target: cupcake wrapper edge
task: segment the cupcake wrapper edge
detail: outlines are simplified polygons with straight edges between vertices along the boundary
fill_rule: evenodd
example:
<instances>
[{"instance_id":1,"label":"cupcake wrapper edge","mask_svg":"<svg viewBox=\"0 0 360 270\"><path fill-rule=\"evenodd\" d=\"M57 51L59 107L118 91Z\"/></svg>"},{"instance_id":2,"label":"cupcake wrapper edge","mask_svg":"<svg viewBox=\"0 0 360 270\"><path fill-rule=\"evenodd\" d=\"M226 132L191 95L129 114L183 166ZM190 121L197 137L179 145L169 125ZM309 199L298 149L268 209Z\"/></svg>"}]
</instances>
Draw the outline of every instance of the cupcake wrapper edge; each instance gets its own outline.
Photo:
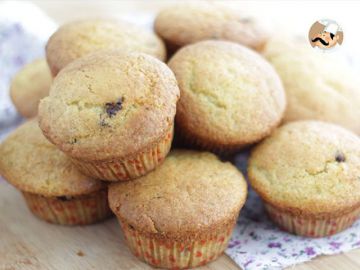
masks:
<instances>
[{"instance_id":1,"label":"cupcake wrapper edge","mask_svg":"<svg viewBox=\"0 0 360 270\"><path fill-rule=\"evenodd\" d=\"M105 219L112 215L111 211L108 205L107 196L107 190L101 190L88 195L75 197L63 200L56 197L46 197L39 195L26 192L22 192L29 209L36 216L48 222L63 225L83 225L95 223Z\"/></svg>"}]
</instances>

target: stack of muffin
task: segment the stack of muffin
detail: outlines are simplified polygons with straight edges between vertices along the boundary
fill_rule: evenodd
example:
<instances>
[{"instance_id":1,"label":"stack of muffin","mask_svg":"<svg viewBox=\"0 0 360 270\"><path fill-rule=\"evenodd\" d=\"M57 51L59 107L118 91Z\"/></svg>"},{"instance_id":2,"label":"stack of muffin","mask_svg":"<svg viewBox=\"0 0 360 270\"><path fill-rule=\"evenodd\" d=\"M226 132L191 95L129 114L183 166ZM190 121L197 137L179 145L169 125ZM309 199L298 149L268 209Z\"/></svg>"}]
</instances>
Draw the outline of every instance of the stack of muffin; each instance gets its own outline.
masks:
<instances>
[{"instance_id":1,"label":"stack of muffin","mask_svg":"<svg viewBox=\"0 0 360 270\"><path fill-rule=\"evenodd\" d=\"M246 200L247 186L243 176L230 162L222 162L214 154L228 156L254 144L248 166L249 182L262 198L271 219L283 229L299 235L318 237L334 234L351 225L360 215L360 120L360 94L357 79L348 67L335 62L328 66L329 57L311 51L311 47L289 39L285 42L273 39L253 20L242 17L230 10L208 3L171 6L160 12L155 22L156 35L124 22L97 19L74 22L60 27L49 40L46 47L46 59L31 63L16 75L12 83L11 96L20 113L26 117L38 116L19 127L0 146L0 174L22 192L31 212L49 222L70 225L91 224L105 219L113 213L117 216L129 248L140 259L156 267L176 269L195 267L216 259L225 249L240 210ZM170 150L175 129L177 147L190 148L194 150ZM173 55L167 63L165 46Z\"/></svg>"}]
</instances>

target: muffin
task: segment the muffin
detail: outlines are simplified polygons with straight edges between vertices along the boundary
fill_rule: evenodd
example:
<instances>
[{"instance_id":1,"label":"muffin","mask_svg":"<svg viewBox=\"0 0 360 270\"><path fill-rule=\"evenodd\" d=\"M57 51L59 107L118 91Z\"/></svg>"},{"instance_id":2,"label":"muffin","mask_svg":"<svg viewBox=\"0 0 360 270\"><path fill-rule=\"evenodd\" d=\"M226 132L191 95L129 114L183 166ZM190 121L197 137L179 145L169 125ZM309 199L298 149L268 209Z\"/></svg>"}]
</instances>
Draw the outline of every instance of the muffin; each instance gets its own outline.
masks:
<instances>
[{"instance_id":1,"label":"muffin","mask_svg":"<svg viewBox=\"0 0 360 270\"><path fill-rule=\"evenodd\" d=\"M261 49L268 37L267 32L254 20L243 16L223 6L212 3L204 2L197 2L195 3L183 3L170 6L160 11L155 20L155 30L160 37L164 39L170 51L174 51L183 46L203 40L214 39L219 39L232 41L244 45L253 49Z\"/></svg>"},{"instance_id":2,"label":"muffin","mask_svg":"<svg viewBox=\"0 0 360 270\"><path fill-rule=\"evenodd\" d=\"M264 49L264 55L275 68L282 79L287 96L288 102L284 117L285 122L301 120L318 120L335 123L351 130L359 135L360 131L360 80L358 75L347 65L329 54L323 54L315 50L307 43L297 40L293 40L289 38L280 40L275 38L267 43Z\"/></svg>"},{"instance_id":3,"label":"muffin","mask_svg":"<svg viewBox=\"0 0 360 270\"><path fill-rule=\"evenodd\" d=\"M351 225L360 216L360 137L343 128L329 123L315 121L300 121L283 125L254 149L249 160L248 172L250 183L264 201L266 209L271 219L283 229L295 234L311 237L322 237L338 233Z\"/></svg>"},{"instance_id":4,"label":"muffin","mask_svg":"<svg viewBox=\"0 0 360 270\"><path fill-rule=\"evenodd\" d=\"M166 57L166 51L163 42L153 33L137 26L126 22L120 21L100 19L89 19L69 23L62 26L50 37L46 47L46 57L52 73L55 76L61 69L74 60L93 52L103 49L118 49L127 52L139 52L149 54L163 61Z\"/></svg>"},{"instance_id":5,"label":"muffin","mask_svg":"<svg viewBox=\"0 0 360 270\"><path fill-rule=\"evenodd\" d=\"M22 116L27 118L31 118L36 116L38 112L38 106L40 99L48 95L48 94L52 80L52 77L48 66L45 59L39 59L30 63L25 66L16 74L12 80L10 90L10 96L17 110Z\"/></svg>"},{"instance_id":6,"label":"muffin","mask_svg":"<svg viewBox=\"0 0 360 270\"><path fill-rule=\"evenodd\" d=\"M171 71L165 64L151 56L139 53L130 53L124 54L118 51L101 51L76 60L63 69L54 80L49 96L42 100L39 107L39 120L40 126L45 136L61 150L66 153L84 174L99 179L116 181L136 178L152 170L161 163L168 152L171 145L176 104L179 97L179 90L175 77Z\"/></svg>"},{"instance_id":7,"label":"muffin","mask_svg":"<svg viewBox=\"0 0 360 270\"><path fill-rule=\"evenodd\" d=\"M203 149L219 153L236 151L244 146L257 142L266 136L280 123L286 104L285 96L281 81L272 67L258 54L240 45L224 41L204 41L184 47L178 51L169 62L169 66L173 71L178 81L181 92L181 97L178 104L176 119L177 130L185 143Z\"/></svg>"},{"instance_id":8,"label":"muffin","mask_svg":"<svg viewBox=\"0 0 360 270\"><path fill-rule=\"evenodd\" d=\"M10 183L21 191L29 208L34 215L48 222L66 225L81 225L94 223L103 220L111 215L107 200L107 188L105 184L100 181L92 179L81 174L75 167L67 156L46 140L38 126L37 119L32 119L15 130L0 146L0 174Z\"/></svg>"},{"instance_id":9,"label":"muffin","mask_svg":"<svg viewBox=\"0 0 360 270\"><path fill-rule=\"evenodd\" d=\"M205 264L217 258L223 252L226 247L240 210L245 202L247 191L247 185L241 173L230 163L223 163L214 155L210 153L180 150L176 150L171 153L160 167L147 175L133 181L113 184L109 186L109 205L117 217L122 228L127 243L131 251L140 259L155 267L176 269L189 268Z\"/></svg>"}]
</instances>

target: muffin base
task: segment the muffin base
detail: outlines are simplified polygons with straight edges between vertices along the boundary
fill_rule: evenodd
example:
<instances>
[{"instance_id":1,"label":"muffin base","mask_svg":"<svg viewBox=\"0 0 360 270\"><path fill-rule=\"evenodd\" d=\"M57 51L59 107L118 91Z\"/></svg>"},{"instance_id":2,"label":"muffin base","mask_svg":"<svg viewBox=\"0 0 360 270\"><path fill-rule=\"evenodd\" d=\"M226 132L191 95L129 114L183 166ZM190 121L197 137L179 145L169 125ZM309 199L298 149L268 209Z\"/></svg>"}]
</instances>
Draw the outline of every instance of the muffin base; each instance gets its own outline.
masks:
<instances>
[{"instance_id":1,"label":"muffin base","mask_svg":"<svg viewBox=\"0 0 360 270\"><path fill-rule=\"evenodd\" d=\"M46 197L39 195L26 192L22 192L29 209L37 217L51 223L65 225L81 225L92 224L103 220L111 216L112 213L108 205L107 196L107 190L100 190L84 196L76 196L68 199L65 197Z\"/></svg>"},{"instance_id":2,"label":"muffin base","mask_svg":"<svg viewBox=\"0 0 360 270\"><path fill-rule=\"evenodd\" d=\"M298 215L295 215L291 213L275 207L265 202L265 208L271 219L282 229L291 233L298 235L309 237L323 237L332 235L340 232L351 226L360 216L360 207L350 212L336 217L332 217L316 218Z\"/></svg>"},{"instance_id":3,"label":"muffin base","mask_svg":"<svg viewBox=\"0 0 360 270\"><path fill-rule=\"evenodd\" d=\"M165 137L153 147L141 153L134 157L128 159L105 161L104 162L98 161L84 161L72 158L72 161L82 173L93 178L110 181L125 181L137 178L150 172L163 162L170 149L173 135L173 126Z\"/></svg>"},{"instance_id":4,"label":"muffin base","mask_svg":"<svg viewBox=\"0 0 360 270\"><path fill-rule=\"evenodd\" d=\"M155 267L171 269L184 269L196 267L203 265L214 260L221 255L226 248L229 240L231 236L235 221L229 224L223 225L223 227L216 231L212 231L200 239L195 239L189 242L169 239L160 239L156 237L143 234L135 229L119 220L126 241L128 246L134 255L141 260Z\"/></svg>"},{"instance_id":5,"label":"muffin base","mask_svg":"<svg viewBox=\"0 0 360 270\"><path fill-rule=\"evenodd\" d=\"M236 145L238 146L230 145L217 145L208 141L200 139L195 136L181 130L181 128L176 128L177 140L179 145L199 150L207 151L223 156L227 156L233 154L242 149L246 145Z\"/></svg>"}]
</instances>

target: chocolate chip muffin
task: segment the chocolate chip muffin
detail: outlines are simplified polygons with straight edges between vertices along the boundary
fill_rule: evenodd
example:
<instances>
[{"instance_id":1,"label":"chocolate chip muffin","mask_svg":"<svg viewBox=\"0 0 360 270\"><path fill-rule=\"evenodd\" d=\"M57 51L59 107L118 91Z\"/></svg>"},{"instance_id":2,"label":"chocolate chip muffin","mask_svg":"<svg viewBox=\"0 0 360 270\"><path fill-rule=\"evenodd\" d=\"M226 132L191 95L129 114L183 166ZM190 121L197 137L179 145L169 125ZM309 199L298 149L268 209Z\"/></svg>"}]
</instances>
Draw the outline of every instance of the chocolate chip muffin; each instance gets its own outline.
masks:
<instances>
[{"instance_id":1,"label":"chocolate chip muffin","mask_svg":"<svg viewBox=\"0 0 360 270\"><path fill-rule=\"evenodd\" d=\"M267 136L280 122L286 105L285 94L280 79L270 64L255 52L241 45L224 41L203 41L185 47L178 51L169 62L169 66L173 71L178 81L181 92L181 97L178 105L176 118L177 132L186 144L219 153L236 151L245 146L256 142Z\"/></svg>"},{"instance_id":2,"label":"chocolate chip muffin","mask_svg":"<svg viewBox=\"0 0 360 270\"><path fill-rule=\"evenodd\" d=\"M109 205L118 218L128 245L132 252L140 259L156 267L176 269L190 268L205 264L217 258L223 252L226 247L240 210L245 202L247 191L247 185L241 173L230 163L223 163L212 153L177 150L170 154L159 168L147 175L133 181L113 184L109 187Z\"/></svg>"},{"instance_id":3,"label":"chocolate chip muffin","mask_svg":"<svg viewBox=\"0 0 360 270\"><path fill-rule=\"evenodd\" d=\"M352 224L360 216L360 137L343 128L329 123L315 121L300 121L283 125L254 149L249 160L248 172L251 185L259 194L264 201L267 210L271 218L282 228L292 233L313 237L321 237L338 233Z\"/></svg>"},{"instance_id":4,"label":"chocolate chip muffin","mask_svg":"<svg viewBox=\"0 0 360 270\"><path fill-rule=\"evenodd\" d=\"M61 26L50 38L46 47L46 57L50 67L51 71L54 76L69 63L76 59L101 49L118 49L124 52L142 52L156 57L161 60L166 59L166 51L163 42L153 33L137 26L123 21L108 20L102 19L89 19L87 20L75 21Z\"/></svg>"},{"instance_id":5,"label":"chocolate chip muffin","mask_svg":"<svg viewBox=\"0 0 360 270\"><path fill-rule=\"evenodd\" d=\"M54 80L49 96L42 100L39 107L39 116L40 126L47 138L70 157L82 172L95 178L106 180L127 180L139 177L152 170L161 163L168 152L171 145L176 104L179 97L179 90L175 77L169 68L162 62L151 56L139 53L124 53L117 51L102 51L74 61L61 71Z\"/></svg>"},{"instance_id":6,"label":"chocolate chip muffin","mask_svg":"<svg viewBox=\"0 0 360 270\"><path fill-rule=\"evenodd\" d=\"M48 66L45 59L38 59L26 65L16 74L12 80L10 90L10 96L17 110L22 116L27 118L31 118L36 116L38 112L38 106L40 99L48 95L48 94L52 80L52 77Z\"/></svg>"},{"instance_id":7,"label":"chocolate chip muffin","mask_svg":"<svg viewBox=\"0 0 360 270\"><path fill-rule=\"evenodd\" d=\"M94 223L102 220L110 216L111 212L108 206L107 199L107 188L105 184L100 181L92 179L80 173L72 163L68 157L60 151L45 138L38 126L37 119L32 119L15 130L0 146L0 174L10 183L21 191L29 208L33 214L42 219L52 223L67 225L81 225Z\"/></svg>"},{"instance_id":8,"label":"chocolate chip muffin","mask_svg":"<svg viewBox=\"0 0 360 270\"><path fill-rule=\"evenodd\" d=\"M254 49L261 49L268 37L267 32L253 19L241 15L223 6L217 4L206 2L197 2L193 3L185 3L173 5L166 8L159 13L155 20L155 30L165 41L170 51L174 51L183 46L203 40L216 39L227 40L241 44Z\"/></svg>"},{"instance_id":9,"label":"chocolate chip muffin","mask_svg":"<svg viewBox=\"0 0 360 270\"><path fill-rule=\"evenodd\" d=\"M348 64L329 54L323 54L316 51L307 43L291 39L278 39L274 38L269 41L264 49L264 55L274 67L282 79L287 96L288 102L284 117L285 122L301 120L318 120L335 123L353 131L359 135L360 131L360 80L358 75Z\"/></svg>"}]
</instances>

